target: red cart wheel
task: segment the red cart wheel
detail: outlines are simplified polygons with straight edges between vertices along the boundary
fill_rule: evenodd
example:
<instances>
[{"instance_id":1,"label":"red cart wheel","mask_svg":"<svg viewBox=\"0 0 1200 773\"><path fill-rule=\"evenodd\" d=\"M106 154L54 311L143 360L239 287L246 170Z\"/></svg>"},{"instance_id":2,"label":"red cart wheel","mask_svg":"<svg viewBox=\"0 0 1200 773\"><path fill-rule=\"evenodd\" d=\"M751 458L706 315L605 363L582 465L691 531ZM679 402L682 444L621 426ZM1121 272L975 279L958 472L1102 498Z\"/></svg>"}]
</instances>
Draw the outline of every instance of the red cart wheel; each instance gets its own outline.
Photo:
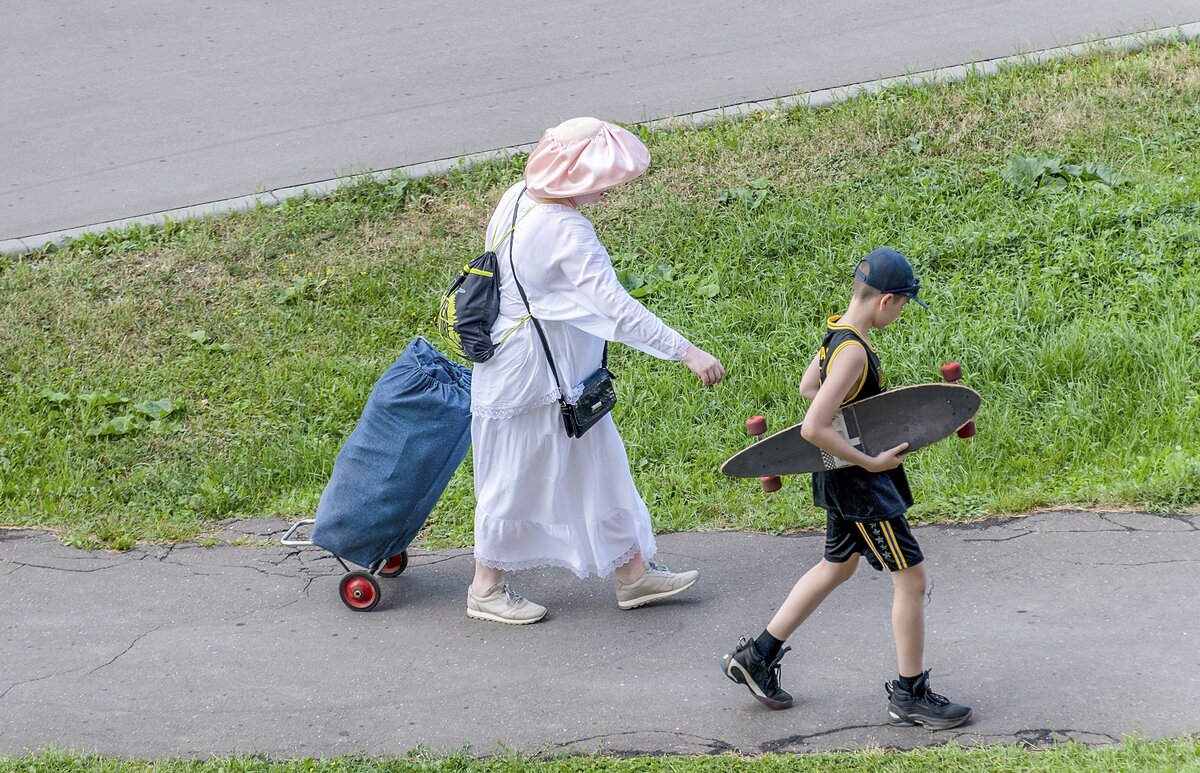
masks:
<instances>
[{"instance_id":1,"label":"red cart wheel","mask_svg":"<svg viewBox=\"0 0 1200 773\"><path fill-rule=\"evenodd\" d=\"M347 574L341 579L339 587L339 594L343 603L349 608L356 611L369 611L375 607L381 596L378 584L372 576L366 572L356 571Z\"/></svg>"},{"instance_id":2,"label":"red cart wheel","mask_svg":"<svg viewBox=\"0 0 1200 773\"><path fill-rule=\"evenodd\" d=\"M378 575L387 578L392 578L398 576L404 572L408 565L408 555L406 550L399 554L389 557L378 570Z\"/></svg>"}]
</instances>

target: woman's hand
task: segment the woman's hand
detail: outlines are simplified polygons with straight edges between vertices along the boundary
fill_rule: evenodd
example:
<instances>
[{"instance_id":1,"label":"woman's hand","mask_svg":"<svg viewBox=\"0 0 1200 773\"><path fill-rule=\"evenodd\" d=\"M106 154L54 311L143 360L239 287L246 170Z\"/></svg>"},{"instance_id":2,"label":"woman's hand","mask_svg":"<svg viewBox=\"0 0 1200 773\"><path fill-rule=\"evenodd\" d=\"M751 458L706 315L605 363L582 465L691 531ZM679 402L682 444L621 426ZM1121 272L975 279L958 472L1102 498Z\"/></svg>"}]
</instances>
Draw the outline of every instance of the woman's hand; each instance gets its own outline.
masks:
<instances>
[{"instance_id":1,"label":"woman's hand","mask_svg":"<svg viewBox=\"0 0 1200 773\"><path fill-rule=\"evenodd\" d=\"M715 357L689 344L682 361L690 370L698 376L704 386L711 386L721 381L725 374L723 366Z\"/></svg>"}]
</instances>

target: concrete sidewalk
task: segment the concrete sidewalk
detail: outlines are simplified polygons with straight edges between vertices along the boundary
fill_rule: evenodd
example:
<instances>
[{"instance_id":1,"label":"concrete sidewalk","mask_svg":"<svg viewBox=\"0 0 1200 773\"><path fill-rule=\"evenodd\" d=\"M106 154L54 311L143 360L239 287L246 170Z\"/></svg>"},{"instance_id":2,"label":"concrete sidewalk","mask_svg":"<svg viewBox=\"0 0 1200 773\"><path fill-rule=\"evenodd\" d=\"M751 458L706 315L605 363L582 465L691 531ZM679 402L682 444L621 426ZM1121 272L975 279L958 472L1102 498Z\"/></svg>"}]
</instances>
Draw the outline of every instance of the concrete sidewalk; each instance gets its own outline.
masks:
<instances>
[{"instance_id":1,"label":"concrete sidewalk","mask_svg":"<svg viewBox=\"0 0 1200 773\"><path fill-rule=\"evenodd\" d=\"M0 529L0 755L53 746L136 758L257 752L290 757L351 753L402 753L419 744L447 752L468 745L474 753L598 750L614 753L793 752L943 744L1044 743L1066 738L1106 745L1134 733L1151 738L1200 732L1197 590L1200 584L1200 516L1159 517L1136 513L1055 512L968 526L923 526L916 531L929 559L928 654L935 689L974 707L976 719L966 727L942 733L886 725L883 683L895 669L889 622L890 582L864 565L791 640L782 682L798 699L792 711L770 712L721 675L717 659L743 635L758 633L801 572L820 556L822 535L775 536L729 532L662 535L660 560L673 567L700 567L702 581L684 598L628 612L617 610L608 580L579 581L557 569L517 574L516 588L552 609L546 621L526 628L469 621L462 612L472 563L469 550L416 552L407 573L383 583L383 600L372 613L350 612L336 596L341 567L319 548L284 548L276 543L285 523L255 520L231 525L223 539L249 534L265 546L145 546L126 553L88 553L64 547L50 533Z\"/></svg>"}]
</instances>

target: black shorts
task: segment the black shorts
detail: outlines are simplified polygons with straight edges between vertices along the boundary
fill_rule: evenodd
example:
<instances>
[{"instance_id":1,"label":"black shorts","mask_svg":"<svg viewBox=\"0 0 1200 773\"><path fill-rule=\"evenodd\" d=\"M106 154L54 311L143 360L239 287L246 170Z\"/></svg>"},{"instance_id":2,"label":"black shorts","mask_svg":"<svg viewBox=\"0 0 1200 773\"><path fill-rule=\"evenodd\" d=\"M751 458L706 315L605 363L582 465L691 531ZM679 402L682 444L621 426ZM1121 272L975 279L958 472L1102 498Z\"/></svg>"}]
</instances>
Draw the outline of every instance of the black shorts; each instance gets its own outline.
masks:
<instances>
[{"instance_id":1,"label":"black shorts","mask_svg":"<svg viewBox=\"0 0 1200 773\"><path fill-rule=\"evenodd\" d=\"M844 563L857 554L862 553L874 569L882 571L884 567L893 572L898 571L920 564L923 560L923 555L904 515L881 521L851 521L827 510L827 523L825 559L833 563Z\"/></svg>"},{"instance_id":2,"label":"black shorts","mask_svg":"<svg viewBox=\"0 0 1200 773\"><path fill-rule=\"evenodd\" d=\"M857 465L831 470L812 473L813 502L817 507L837 513L850 520L860 520L866 522L880 521L903 514L913 503L911 491L903 466L879 473L870 472Z\"/></svg>"}]
</instances>

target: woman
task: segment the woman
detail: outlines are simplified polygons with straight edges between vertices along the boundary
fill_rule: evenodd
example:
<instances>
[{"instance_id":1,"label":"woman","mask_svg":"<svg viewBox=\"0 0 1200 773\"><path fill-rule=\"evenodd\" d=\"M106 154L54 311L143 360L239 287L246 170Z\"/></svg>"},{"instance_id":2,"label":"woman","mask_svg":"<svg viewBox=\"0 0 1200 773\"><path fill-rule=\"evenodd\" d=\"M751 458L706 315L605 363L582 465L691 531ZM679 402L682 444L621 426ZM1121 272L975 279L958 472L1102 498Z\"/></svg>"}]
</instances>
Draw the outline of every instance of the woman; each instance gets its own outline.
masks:
<instances>
[{"instance_id":1,"label":"woman","mask_svg":"<svg viewBox=\"0 0 1200 773\"><path fill-rule=\"evenodd\" d=\"M491 360L475 365L472 381L472 443L477 504L475 518L475 575L467 594L467 615L472 618L512 624L531 624L543 619L547 609L515 594L504 580L504 572L540 566L562 566L581 577L614 575L618 605L625 610L682 592L696 583L698 571L675 573L649 562L657 551L648 511L633 483L625 450L610 413L580 438L567 436L560 410L560 381L574 403L581 383L601 366L607 340L624 343L662 359L682 361L708 387L724 378L722 364L663 323L626 292L617 279L609 256L578 207L599 201L605 190L639 176L649 165L649 150L630 132L593 118L576 118L548 130L528 159L524 181L506 191L489 224L486 243L497 252L501 299L492 339L500 344ZM556 381L534 323L525 320L530 312L542 327L558 375ZM513 267L529 308L513 279Z\"/></svg>"}]
</instances>

